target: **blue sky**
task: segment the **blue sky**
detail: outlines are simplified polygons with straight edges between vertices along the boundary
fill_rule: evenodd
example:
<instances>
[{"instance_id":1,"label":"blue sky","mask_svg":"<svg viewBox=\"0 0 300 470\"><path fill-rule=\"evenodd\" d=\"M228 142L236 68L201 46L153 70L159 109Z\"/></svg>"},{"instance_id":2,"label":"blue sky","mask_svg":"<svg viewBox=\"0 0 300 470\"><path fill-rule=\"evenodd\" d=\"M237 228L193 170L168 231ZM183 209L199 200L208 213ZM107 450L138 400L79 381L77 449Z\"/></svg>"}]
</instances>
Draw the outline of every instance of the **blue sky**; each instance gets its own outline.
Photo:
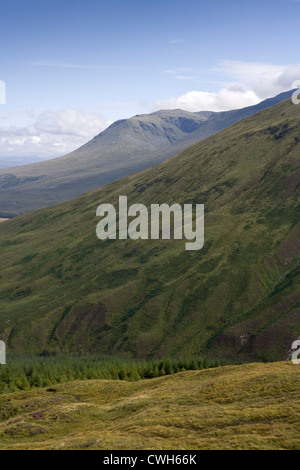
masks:
<instances>
[{"instance_id":1,"label":"blue sky","mask_svg":"<svg viewBox=\"0 0 300 470\"><path fill-rule=\"evenodd\" d=\"M161 108L182 108L190 111L231 109L253 104L292 87L292 82L300 77L298 46L300 37L300 2L293 0L212 1L192 0L59 0L1 0L0 23L0 79L6 83L6 104L0 104L0 157L13 159L19 156L47 158L63 154L77 147L105 128L110 122L137 114L148 113Z\"/></svg>"}]
</instances>

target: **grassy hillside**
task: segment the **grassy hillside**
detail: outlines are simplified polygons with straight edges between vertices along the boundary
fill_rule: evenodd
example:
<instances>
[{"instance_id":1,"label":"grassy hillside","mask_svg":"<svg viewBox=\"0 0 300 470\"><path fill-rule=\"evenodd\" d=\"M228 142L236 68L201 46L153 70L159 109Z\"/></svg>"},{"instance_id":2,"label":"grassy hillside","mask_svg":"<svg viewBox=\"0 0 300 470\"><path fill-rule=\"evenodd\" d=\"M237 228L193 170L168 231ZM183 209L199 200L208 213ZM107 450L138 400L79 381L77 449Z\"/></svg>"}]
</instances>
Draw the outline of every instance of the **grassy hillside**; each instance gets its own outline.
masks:
<instances>
[{"instance_id":1,"label":"grassy hillside","mask_svg":"<svg viewBox=\"0 0 300 470\"><path fill-rule=\"evenodd\" d=\"M70 199L91 190L130 174L152 166L167 159L193 144L215 133L244 118L255 114L289 97L292 92L286 92L256 105L239 110L217 113L205 112L193 113L181 110L165 110L146 115L140 115L116 122L89 142L73 152L63 157L38 163L8 169L0 170L0 217L9 217Z\"/></svg>"},{"instance_id":2,"label":"grassy hillside","mask_svg":"<svg viewBox=\"0 0 300 470\"><path fill-rule=\"evenodd\" d=\"M299 450L300 376L298 366L285 363L255 364L181 373L171 376L136 382L95 380L56 385L55 387L0 396L0 449L103 449L110 450L155 449L192 450L199 449L280 449Z\"/></svg>"},{"instance_id":3,"label":"grassy hillside","mask_svg":"<svg viewBox=\"0 0 300 470\"><path fill-rule=\"evenodd\" d=\"M71 201L21 216L0 225L1 275L0 337L7 342L9 350L37 352L46 348L65 352L80 351L111 353L126 357L157 357L178 355L267 360L281 360L300 333L300 270L299 265L300 205L299 196L300 174L300 119L299 108L286 101L255 116L248 118L197 144L166 162L138 174L130 176ZM102 242L96 238L96 207L103 202L117 204L119 195L128 195L128 203L205 203L205 245L201 251L185 251L184 241L120 240Z\"/></svg>"}]
</instances>

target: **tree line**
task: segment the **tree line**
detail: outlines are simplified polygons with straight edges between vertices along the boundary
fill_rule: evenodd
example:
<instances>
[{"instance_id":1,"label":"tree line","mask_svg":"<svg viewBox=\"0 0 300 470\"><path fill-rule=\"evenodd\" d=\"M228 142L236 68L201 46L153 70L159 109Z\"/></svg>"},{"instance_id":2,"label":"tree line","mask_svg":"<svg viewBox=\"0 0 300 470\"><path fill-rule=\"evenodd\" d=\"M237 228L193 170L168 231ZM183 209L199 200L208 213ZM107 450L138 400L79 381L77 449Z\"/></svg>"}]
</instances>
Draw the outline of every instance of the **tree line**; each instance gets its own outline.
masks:
<instances>
[{"instance_id":1,"label":"tree line","mask_svg":"<svg viewBox=\"0 0 300 470\"><path fill-rule=\"evenodd\" d=\"M19 355L8 356L6 365L0 365L0 393L11 392L42 387L78 380L90 380L94 379L134 381L153 378L191 370L199 370L226 365L225 362L200 358L184 359L174 359L170 358L150 360L135 360L111 358L99 355L55 355L45 352L39 356Z\"/></svg>"}]
</instances>

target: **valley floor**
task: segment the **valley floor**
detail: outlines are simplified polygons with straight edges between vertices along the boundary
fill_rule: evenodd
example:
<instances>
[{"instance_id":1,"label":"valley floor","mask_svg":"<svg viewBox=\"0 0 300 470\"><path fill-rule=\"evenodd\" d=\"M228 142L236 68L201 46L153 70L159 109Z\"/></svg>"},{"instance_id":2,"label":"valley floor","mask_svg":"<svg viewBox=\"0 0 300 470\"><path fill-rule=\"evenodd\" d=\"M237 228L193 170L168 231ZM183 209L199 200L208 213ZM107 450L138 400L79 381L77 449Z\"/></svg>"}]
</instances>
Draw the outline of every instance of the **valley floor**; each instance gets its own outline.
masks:
<instances>
[{"instance_id":1,"label":"valley floor","mask_svg":"<svg viewBox=\"0 0 300 470\"><path fill-rule=\"evenodd\" d=\"M213 449L300 449L299 429L300 415L300 367L289 363L273 363L221 367L216 369L186 372L154 379L135 382L98 380L80 381L58 385L48 388L0 395L0 449L103 449L107 450L164 449L180 450Z\"/></svg>"}]
</instances>

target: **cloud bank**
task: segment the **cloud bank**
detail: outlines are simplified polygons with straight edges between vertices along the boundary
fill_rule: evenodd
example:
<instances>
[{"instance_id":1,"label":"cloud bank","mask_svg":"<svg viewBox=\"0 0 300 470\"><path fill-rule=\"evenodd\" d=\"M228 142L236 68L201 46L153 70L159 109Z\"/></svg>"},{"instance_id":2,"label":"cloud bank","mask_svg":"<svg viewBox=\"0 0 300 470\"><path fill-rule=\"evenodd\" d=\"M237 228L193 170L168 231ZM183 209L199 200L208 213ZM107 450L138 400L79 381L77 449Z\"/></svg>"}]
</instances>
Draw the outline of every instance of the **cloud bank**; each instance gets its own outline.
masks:
<instances>
[{"instance_id":1,"label":"cloud bank","mask_svg":"<svg viewBox=\"0 0 300 470\"><path fill-rule=\"evenodd\" d=\"M228 84L224 86L217 92L208 92L200 90L192 90L182 95L162 100L155 101L155 109L169 109L180 108L192 112L205 110L216 111L224 111L254 105L265 99L291 89L293 81L300 79L300 65L277 65L259 62L224 61L212 71L226 79ZM174 71L174 78L178 78Z\"/></svg>"},{"instance_id":2,"label":"cloud bank","mask_svg":"<svg viewBox=\"0 0 300 470\"><path fill-rule=\"evenodd\" d=\"M58 112L46 111L39 115L34 123L25 127L18 127L0 128L0 153L9 163L9 158L14 156L29 157L34 155L40 158L46 158L63 155L77 148L82 145L105 129L110 123L98 115L81 112L78 110L70 108L57 111Z\"/></svg>"}]
</instances>

